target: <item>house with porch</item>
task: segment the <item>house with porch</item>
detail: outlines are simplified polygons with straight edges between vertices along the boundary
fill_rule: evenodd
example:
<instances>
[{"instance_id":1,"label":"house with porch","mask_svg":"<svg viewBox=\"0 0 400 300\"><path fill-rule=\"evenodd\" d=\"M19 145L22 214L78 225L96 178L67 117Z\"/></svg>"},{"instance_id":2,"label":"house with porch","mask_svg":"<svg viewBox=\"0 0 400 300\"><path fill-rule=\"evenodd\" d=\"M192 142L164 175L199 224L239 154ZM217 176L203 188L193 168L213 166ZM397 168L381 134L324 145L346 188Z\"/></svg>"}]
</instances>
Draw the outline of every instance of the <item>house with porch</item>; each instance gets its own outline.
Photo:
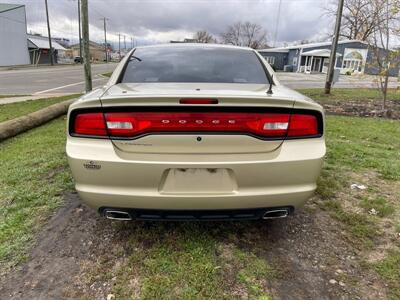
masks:
<instances>
[{"instance_id":1,"label":"house with porch","mask_svg":"<svg viewBox=\"0 0 400 300\"><path fill-rule=\"evenodd\" d=\"M258 50L261 55L277 70L282 70L288 72L319 73L326 73L328 69L330 53L331 53L331 42L323 42L319 43L313 43L291 46ZM342 74L350 73L353 74L366 74L377 75L379 71L375 64L374 59L376 51L363 41L353 40L344 40L338 42L337 54L335 60L335 68L338 68ZM399 66L390 69L390 76L398 76L399 72ZM383 51L377 52L383 55Z\"/></svg>"}]
</instances>

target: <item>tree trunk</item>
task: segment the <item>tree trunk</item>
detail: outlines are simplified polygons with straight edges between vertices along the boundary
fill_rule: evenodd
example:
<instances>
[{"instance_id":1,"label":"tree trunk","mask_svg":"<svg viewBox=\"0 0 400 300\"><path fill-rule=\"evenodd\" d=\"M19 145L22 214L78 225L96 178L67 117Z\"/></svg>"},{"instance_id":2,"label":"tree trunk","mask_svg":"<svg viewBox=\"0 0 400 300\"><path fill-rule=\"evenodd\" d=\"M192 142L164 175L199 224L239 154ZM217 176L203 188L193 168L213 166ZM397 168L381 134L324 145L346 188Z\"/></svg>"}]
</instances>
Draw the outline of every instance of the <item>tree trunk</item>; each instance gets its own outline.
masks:
<instances>
[{"instance_id":1,"label":"tree trunk","mask_svg":"<svg viewBox=\"0 0 400 300\"><path fill-rule=\"evenodd\" d=\"M0 123L0 142L6 139L41 125L62 115L67 113L69 105L77 99L70 100L55 104L24 116Z\"/></svg>"}]
</instances>

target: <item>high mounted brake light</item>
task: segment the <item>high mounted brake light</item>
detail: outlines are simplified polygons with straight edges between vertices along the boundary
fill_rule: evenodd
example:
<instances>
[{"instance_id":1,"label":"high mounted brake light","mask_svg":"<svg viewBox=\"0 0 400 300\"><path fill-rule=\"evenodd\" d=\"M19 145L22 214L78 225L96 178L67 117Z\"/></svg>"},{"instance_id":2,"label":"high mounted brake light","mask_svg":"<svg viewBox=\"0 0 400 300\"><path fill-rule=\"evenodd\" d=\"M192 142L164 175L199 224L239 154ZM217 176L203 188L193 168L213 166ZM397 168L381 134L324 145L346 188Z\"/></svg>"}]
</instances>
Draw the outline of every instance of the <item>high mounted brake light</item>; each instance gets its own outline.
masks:
<instances>
[{"instance_id":1,"label":"high mounted brake light","mask_svg":"<svg viewBox=\"0 0 400 300\"><path fill-rule=\"evenodd\" d=\"M218 104L218 100L216 99L208 99L190 98L183 98L185 99L180 99L180 104L197 104L195 105L202 104Z\"/></svg>"},{"instance_id":2,"label":"high mounted brake light","mask_svg":"<svg viewBox=\"0 0 400 300\"><path fill-rule=\"evenodd\" d=\"M73 120L72 134L79 136L94 136L104 137L109 136L117 138L136 138L147 134L168 133L229 133L246 134L262 138L280 138L313 137L322 134L319 124L317 116L312 114L294 113L296 114L284 113L220 112L108 112L106 113L90 112L77 114Z\"/></svg>"}]
</instances>

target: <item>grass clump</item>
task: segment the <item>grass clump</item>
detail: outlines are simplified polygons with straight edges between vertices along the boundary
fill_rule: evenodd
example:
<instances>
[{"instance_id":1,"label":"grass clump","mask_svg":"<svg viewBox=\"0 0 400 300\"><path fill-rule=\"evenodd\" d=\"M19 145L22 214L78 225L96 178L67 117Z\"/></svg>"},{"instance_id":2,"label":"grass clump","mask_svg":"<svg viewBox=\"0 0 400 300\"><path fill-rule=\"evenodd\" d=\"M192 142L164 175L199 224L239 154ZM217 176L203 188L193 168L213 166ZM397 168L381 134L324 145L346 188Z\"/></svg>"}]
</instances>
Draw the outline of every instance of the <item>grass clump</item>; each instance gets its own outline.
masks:
<instances>
[{"instance_id":1,"label":"grass clump","mask_svg":"<svg viewBox=\"0 0 400 300\"><path fill-rule=\"evenodd\" d=\"M222 224L218 226L206 223L147 223L139 224L117 225L126 243L122 246L123 252L117 257L125 257L119 261L115 270L115 261L110 261L110 266L105 268L114 273L108 275L116 278L112 291L116 298L129 299L133 298L148 299L231 299L245 296L249 299L271 299L266 286L268 282L277 277L277 271L271 267L265 258L250 250L243 250L236 245L227 241L221 241L221 231L228 232L230 227ZM100 274L99 269L105 269L104 264L96 266L100 268L89 273Z\"/></svg>"},{"instance_id":2,"label":"grass clump","mask_svg":"<svg viewBox=\"0 0 400 300\"><path fill-rule=\"evenodd\" d=\"M400 299L400 251L391 251L386 258L381 261L374 264L373 267L380 275L385 281L389 283L389 290L390 294L393 299Z\"/></svg>"},{"instance_id":3,"label":"grass clump","mask_svg":"<svg viewBox=\"0 0 400 300\"><path fill-rule=\"evenodd\" d=\"M373 247L374 244L373 239L379 234L378 229L376 225L376 221L370 216L345 211L342 207L338 201L334 200L323 201L322 208L328 210L331 216L343 224L347 237L348 241L355 245L356 247L360 248L364 247L369 249Z\"/></svg>"},{"instance_id":4,"label":"grass clump","mask_svg":"<svg viewBox=\"0 0 400 300\"><path fill-rule=\"evenodd\" d=\"M376 210L378 216L383 217L385 217L393 213L394 209L395 209L394 206L389 203L388 202L384 197L378 196L373 198L372 199L368 197L363 198L361 205L366 211L371 211L372 209Z\"/></svg>"},{"instance_id":5,"label":"grass clump","mask_svg":"<svg viewBox=\"0 0 400 300\"><path fill-rule=\"evenodd\" d=\"M265 260L258 257L250 252L237 249L234 251L234 255L237 260L237 264L239 268L237 275L238 282L244 286L250 299L271 299L269 295L265 295L264 289L264 285L268 279L274 279L277 275L277 271L268 264Z\"/></svg>"},{"instance_id":6,"label":"grass clump","mask_svg":"<svg viewBox=\"0 0 400 300\"><path fill-rule=\"evenodd\" d=\"M110 78L112 76L113 72L107 72L105 73L100 74L102 75L102 76Z\"/></svg>"}]
</instances>

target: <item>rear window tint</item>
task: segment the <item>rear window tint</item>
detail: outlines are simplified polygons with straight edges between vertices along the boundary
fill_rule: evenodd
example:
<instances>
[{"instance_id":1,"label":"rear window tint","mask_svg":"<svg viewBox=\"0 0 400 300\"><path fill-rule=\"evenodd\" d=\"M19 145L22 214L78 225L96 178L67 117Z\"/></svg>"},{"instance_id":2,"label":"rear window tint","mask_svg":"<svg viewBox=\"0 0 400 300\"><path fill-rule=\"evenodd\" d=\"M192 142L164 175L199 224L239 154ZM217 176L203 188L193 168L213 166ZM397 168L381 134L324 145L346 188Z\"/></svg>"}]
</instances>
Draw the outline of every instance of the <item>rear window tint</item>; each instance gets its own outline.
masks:
<instances>
[{"instance_id":1,"label":"rear window tint","mask_svg":"<svg viewBox=\"0 0 400 300\"><path fill-rule=\"evenodd\" d=\"M253 51L238 49L223 48L219 47L178 46L176 47L156 47L140 48L136 49L129 61L122 79L123 83L149 83L164 82L225 83L262 84L267 84L268 80L264 69L258 57Z\"/></svg>"}]
</instances>

